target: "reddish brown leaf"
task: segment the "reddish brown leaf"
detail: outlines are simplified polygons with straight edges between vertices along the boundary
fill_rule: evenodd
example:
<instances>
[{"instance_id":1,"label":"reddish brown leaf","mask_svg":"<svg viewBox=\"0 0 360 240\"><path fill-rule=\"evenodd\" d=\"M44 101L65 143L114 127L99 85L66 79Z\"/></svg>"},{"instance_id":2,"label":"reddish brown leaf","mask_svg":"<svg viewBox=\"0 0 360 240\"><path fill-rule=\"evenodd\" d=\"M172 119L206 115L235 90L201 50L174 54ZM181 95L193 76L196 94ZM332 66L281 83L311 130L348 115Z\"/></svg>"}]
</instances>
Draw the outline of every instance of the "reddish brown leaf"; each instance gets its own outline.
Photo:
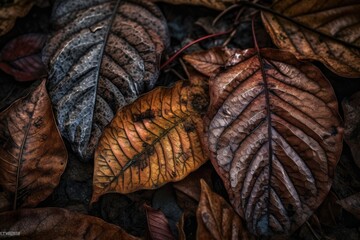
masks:
<instances>
[{"instance_id":1,"label":"reddish brown leaf","mask_svg":"<svg viewBox=\"0 0 360 240\"><path fill-rule=\"evenodd\" d=\"M159 187L168 182L179 181L198 168L207 160L200 143L200 135L203 130L202 114L206 109L208 102L207 95L202 87L192 85L187 82L178 81L172 88L158 88L140 97L134 102L118 111L111 123L106 127L95 153L95 162L93 184L93 193L92 202L96 201L100 195L110 192L128 193L143 189L151 189Z\"/></svg>"},{"instance_id":2,"label":"reddish brown leaf","mask_svg":"<svg viewBox=\"0 0 360 240\"><path fill-rule=\"evenodd\" d=\"M14 39L5 45L2 49L0 53L0 69L9 74L13 76L16 80L21 81L30 81L38 79L42 77L46 76L46 68L41 59L41 51L45 43L46 39L46 35L42 34L28 34L21 36Z\"/></svg>"},{"instance_id":3,"label":"reddish brown leaf","mask_svg":"<svg viewBox=\"0 0 360 240\"><path fill-rule=\"evenodd\" d=\"M354 160L358 167L360 168L360 91L348 98L343 100L342 105L344 111L345 131L344 138L346 142L349 146L351 150Z\"/></svg>"},{"instance_id":4,"label":"reddish brown leaf","mask_svg":"<svg viewBox=\"0 0 360 240\"><path fill-rule=\"evenodd\" d=\"M226 69L218 73L210 82L210 108L205 120L207 131L206 141L208 145L212 162L227 188L231 202L236 210L246 221L249 230L258 235L289 234L302 225L305 221L321 203L329 191L337 162L341 153L343 132L336 99L331 86L318 69L309 63L299 62L291 53L272 49L249 49L238 50L226 65Z\"/></svg>"},{"instance_id":5,"label":"reddish brown leaf","mask_svg":"<svg viewBox=\"0 0 360 240\"><path fill-rule=\"evenodd\" d=\"M6 232L19 233L21 239L68 239L77 240L84 239L88 240L95 239L110 239L133 240L140 239L126 233L124 230L117 226L106 222L99 218L70 211L65 209L57 208L41 208L37 209L23 209L15 211L0 213L0 232Z\"/></svg>"},{"instance_id":6,"label":"reddish brown leaf","mask_svg":"<svg viewBox=\"0 0 360 240\"><path fill-rule=\"evenodd\" d=\"M45 79L43 82L30 94L16 101L8 108L0 113L0 170L0 185L4 190L14 209L18 207L33 207L50 195L59 182L66 165L67 159L67 151L56 126L49 97L46 90L45 83Z\"/></svg>"},{"instance_id":7,"label":"reddish brown leaf","mask_svg":"<svg viewBox=\"0 0 360 240\"><path fill-rule=\"evenodd\" d=\"M356 193L356 194L350 196L346 198L339 200L338 203L347 211L352 214L359 219L360 219L360 193Z\"/></svg>"},{"instance_id":8,"label":"reddish brown leaf","mask_svg":"<svg viewBox=\"0 0 360 240\"><path fill-rule=\"evenodd\" d=\"M299 59L310 59L319 61L326 65L331 70L340 75L347 77L360 77L360 17L359 12L360 8L360 4L358 0L312 0L311 2L307 0L275 0L272 6L272 9L300 23L310 29L306 29L281 17L268 12L262 12L262 18L263 22L273 41L279 48L290 51Z\"/></svg>"},{"instance_id":9,"label":"reddish brown leaf","mask_svg":"<svg viewBox=\"0 0 360 240\"><path fill-rule=\"evenodd\" d=\"M144 207L146 211L148 227L150 235L152 240L174 240L174 238L171 232L168 221L164 214L159 210L156 210L145 204Z\"/></svg>"},{"instance_id":10,"label":"reddish brown leaf","mask_svg":"<svg viewBox=\"0 0 360 240\"><path fill-rule=\"evenodd\" d=\"M253 239L242 225L242 222L240 218L235 212L231 206L220 196L212 192L211 190L203 179L201 179L201 195L199 204L197 212L197 221L198 225L197 232L197 239L204 239L208 240L215 239L221 239L225 240L230 239L237 240L235 239L240 239L244 240Z\"/></svg>"}]
</instances>

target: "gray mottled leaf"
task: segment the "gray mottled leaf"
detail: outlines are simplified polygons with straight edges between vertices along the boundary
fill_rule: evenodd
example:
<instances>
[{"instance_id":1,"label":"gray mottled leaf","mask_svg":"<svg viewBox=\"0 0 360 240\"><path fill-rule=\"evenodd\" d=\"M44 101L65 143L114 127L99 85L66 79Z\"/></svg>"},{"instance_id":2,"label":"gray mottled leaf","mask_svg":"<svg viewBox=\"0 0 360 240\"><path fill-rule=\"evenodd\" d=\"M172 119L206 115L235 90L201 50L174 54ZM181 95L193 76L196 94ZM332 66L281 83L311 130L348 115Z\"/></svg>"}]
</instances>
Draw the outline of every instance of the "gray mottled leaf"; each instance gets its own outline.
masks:
<instances>
[{"instance_id":1,"label":"gray mottled leaf","mask_svg":"<svg viewBox=\"0 0 360 240\"><path fill-rule=\"evenodd\" d=\"M166 48L169 39L165 20L157 7L151 3L145 1L131 0L124 1L116 0L86 0L76 1L66 0L56 2L52 14L52 21L55 31L45 48L43 54L43 60L48 65L50 72L48 88L53 103L58 124L62 135L71 143L73 150L85 159L90 159L103 129L113 117L116 110L135 99L138 95L154 87L159 71L158 65L162 51Z\"/></svg>"}]
</instances>

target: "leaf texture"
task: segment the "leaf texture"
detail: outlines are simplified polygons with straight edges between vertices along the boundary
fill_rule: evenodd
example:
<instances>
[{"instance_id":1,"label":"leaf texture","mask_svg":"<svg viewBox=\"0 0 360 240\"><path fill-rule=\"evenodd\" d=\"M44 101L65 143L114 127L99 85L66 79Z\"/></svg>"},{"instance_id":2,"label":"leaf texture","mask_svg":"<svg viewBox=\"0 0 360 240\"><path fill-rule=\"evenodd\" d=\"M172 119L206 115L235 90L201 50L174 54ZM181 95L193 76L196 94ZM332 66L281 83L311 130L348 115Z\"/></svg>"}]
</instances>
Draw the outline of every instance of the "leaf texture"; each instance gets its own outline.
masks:
<instances>
[{"instance_id":1,"label":"leaf texture","mask_svg":"<svg viewBox=\"0 0 360 240\"><path fill-rule=\"evenodd\" d=\"M70 211L65 209L57 208L40 208L36 209L23 209L15 211L0 213L0 230L3 232L20 232L20 236L16 236L17 238L24 239L70 239L68 240L83 239L89 240L96 239L110 239L133 240L140 239L126 233L124 230L117 226L106 222L99 218Z\"/></svg>"},{"instance_id":2,"label":"leaf texture","mask_svg":"<svg viewBox=\"0 0 360 240\"><path fill-rule=\"evenodd\" d=\"M179 5L180 4L185 4L198 5L214 9L219 10L224 10L228 7L227 6L232 4L236 2L235 0L152 0L150 1L157 2L165 2L171 4Z\"/></svg>"},{"instance_id":3,"label":"leaf texture","mask_svg":"<svg viewBox=\"0 0 360 240\"><path fill-rule=\"evenodd\" d=\"M205 142L207 142L212 162L227 188L232 205L245 220L249 230L258 235L289 234L299 227L321 203L329 191L337 162L341 153L343 130L338 112L338 105L331 86L318 69L309 63L299 62L291 53L272 49L247 49L234 54L226 68L210 81L210 109L205 118L206 134Z\"/></svg>"},{"instance_id":4,"label":"leaf texture","mask_svg":"<svg viewBox=\"0 0 360 240\"><path fill-rule=\"evenodd\" d=\"M41 0L35 1L37 0L15 0L11 1L4 1L0 2L0 36L5 34L12 29L15 24L16 19L19 17L24 17L37 2L39 3L43 2Z\"/></svg>"},{"instance_id":5,"label":"leaf texture","mask_svg":"<svg viewBox=\"0 0 360 240\"><path fill-rule=\"evenodd\" d=\"M109 192L129 193L141 189L153 189L171 181L179 181L198 168L206 161L200 142L200 135L204 131L201 116L208 104L207 97L202 87L189 85L189 83L180 81L170 88L158 88L140 97L134 102L118 111L111 123L105 129L95 153L95 159L92 202L96 201L100 195Z\"/></svg>"},{"instance_id":6,"label":"leaf texture","mask_svg":"<svg viewBox=\"0 0 360 240\"><path fill-rule=\"evenodd\" d=\"M150 235L152 240L173 240L175 239L172 234L169 225L168 221L164 214L160 210L156 210L147 205L143 206L145 207L149 232Z\"/></svg>"},{"instance_id":7,"label":"leaf texture","mask_svg":"<svg viewBox=\"0 0 360 240\"><path fill-rule=\"evenodd\" d=\"M161 53L168 44L169 39L165 20L157 7L148 1L128 0L124 1L116 0L87 0L75 1L68 0L55 2L52 18L52 22L56 30L43 51L43 58L50 70L50 75L48 87L61 133L71 144L74 151L85 160L92 159L95 147L105 126L109 123L118 109L132 101L140 94L152 88L159 74L159 64Z\"/></svg>"},{"instance_id":8,"label":"leaf texture","mask_svg":"<svg viewBox=\"0 0 360 240\"><path fill-rule=\"evenodd\" d=\"M12 205L13 209L20 207L34 207L50 195L59 182L67 162L67 151L56 126L54 117L52 111L50 99L46 91L44 80L32 93L18 100L0 114L0 185L5 192L8 200Z\"/></svg>"},{"instance_id":9,"label":"leaf texture","mask_svg":"<svg viewBox=\"0 0 360 240\"><path fill-rule=\"evenodd\" d=\"M42 62L41 56L41 52L47 38L45 34L37 34L33 33L23 35L12 40L4 46L0 53L0 69L7 73L11 75L18 81L30 81L39 79L46 76L47 74L45 65Z\"/></svg>"},{"instance_id":10,"label":"leaf texture","mask_svg":"<svg viewBox=\"0 0 360 240\"><path fill-rule=\"evenodd\" d=\"M197 231L197 239L202 240L222 239L223 240L238 240L236 239L248 240L253 239L247 231L243 226L240 218L230 205L220 196L213 192L211 190L204 180L201 178L201 193L199 205L196 214L198 226Z\"/></svg>"},{"instance_id":11,"label":"leaf texture","mask_svg":"<svg viewBox=\"0 0 360 240\"><path fill-rule=\"evenodd\" d=\"M314 32L302 28L280 17L274 15L270 13L262 12L262 20L273 41L279 48L290 51L299 59L308 59L317 60L328 66L331 70L340 75L347 77L360 77L360 3L356 0L318 0L310 2L306 0L290 0L278 1L273 4L272 9L301 23L317 31L348 43L347 45L338 42Z\"/></svg>"},{"instance_id":12,"label":"leaf texture","mask_svg":"<svg viewBox=\"0 0 360 240\"><path fill-rule=\"evenodd\" d=\"M352 214L357 218L360 219L360 193L357 193L350 196L340 200L338 202L345 210Z\"/></svg>"}]
</instances>

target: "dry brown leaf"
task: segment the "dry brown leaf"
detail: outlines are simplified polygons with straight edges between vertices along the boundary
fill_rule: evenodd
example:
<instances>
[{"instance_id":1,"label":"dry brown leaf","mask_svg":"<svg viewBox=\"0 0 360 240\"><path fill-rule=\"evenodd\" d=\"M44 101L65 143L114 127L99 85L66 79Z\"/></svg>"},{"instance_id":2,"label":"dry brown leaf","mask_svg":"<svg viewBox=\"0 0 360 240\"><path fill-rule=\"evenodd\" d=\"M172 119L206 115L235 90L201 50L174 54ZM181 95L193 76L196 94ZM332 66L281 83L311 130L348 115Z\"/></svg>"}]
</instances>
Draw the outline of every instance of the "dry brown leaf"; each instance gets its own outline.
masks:
<instances>
[{"instance_id":1,"label":"dry brown leaf","mask_svg":"<svg viewBox=\"0 0 360 240\"><path fill-rule=\"evenodd\" d=\"M185 218L185 214L184 212L181 216L181 217L178 223L177 222L177 227L179 234L179 238L177 239L182 240L186 240L186 235L184 230Z\"/></svg>"},{"instance_id":2,"label":"dry brown leaf","mask_svg":"<svg viewBox=\"0 0 360 240\"><path fill-rule=\"evenodd\" d=\"M209 187L203 179L201 179L201 195L199 205L196 213L198 226L197 231L197 239L202 240L220 239L225 240L231 239L235 240L240 239L244 240L253 239L251 236L243 226L240 218L235 212L231 206L220 196L212 192Z\"/></svg>"},{"instance_id":3,"label":"dry brown leaf","mask_svg":"<svg viewBox=\"0 0 360 240\"><path fill-rule=\"evenodd\" d=\"M357 218L360 219L360 193L356 193L356 194L350 196L346 198L339 200L338 203L339 204L347 211L352 214Z\"/></svg>"},{"instance_id":4,"label":"dry brown leaf","mask_svg":"<svg viewBox=\"0 0 360 240\"><path fill-rule=\"evenodd\" d=\"M360 92L357 92L350 97L343 100L342 105L344 111L345 131L344 139L349 146L351 150L356 165L360 168Z\"/></svg>"},{"instance_id":5,"label":"dry brown leaf","mask_svg":"<svg viewBox=\"0 0 360 240\"><path fill-rule=\"evenodd\" d=\"M282 18L266 12L262 12L262 20L273 41L279 48L290 51L299 59L310 59L319 61L325 64L333 71L339 75L347 77L360 77L360 2L357 0L316 0L312 1L304 0L292 0L282 1L278 0L273 4L272 9L319 32L343 41L354 47L350 47L314 32L303 28Z\"/></svg>"},{"instance_id":6,"label":"dry brown leaf","mask_svg":"<svg viewBox=\"0 0 360 240\"><path fill-rule=\"evenodd\" d=\"M337 162L341 153L343 130L338 112L337 100L330 84L318 69L309 63L299 61L289 52L272 49L248 49L237 51L228 61L225 68L210 80L210 107L205 122L207 135L205 139L208 145L212 162L227 188L232 205L245 220L249 230L258 235L289 234L298 229L321 203L329 191ZM213 54L211 49L208 54Z\"/></svg>"},{"instance_id":7,"label":"dry brown leaf","mask_svg":"<svg viewBox=\"0 0 360 240\"><path fill-rule=\"evenodd\" d=\"M177 5L182 4L199 5L214 9L219 10L223 10L227 8L227 6L228 6L236 2L236 0L150 0L153 2L163 2Z\"/></svg>"},{"instance_id":8,"label":"dry brown leaf","mask_svg":"<svg viewBox=\"0 0 360 240\"><path fill-rule=\"evenodd\" d=\"M36 209L23 209L15 211L0 213L0 231L3 233L19 233L20 236L14 236L21 239L57 239L80 240L105 239L138 240L139 238L129 235L124 230L117 226L106 222L99 218L70 211L65 209L57 208L40 208Z\"/></svg>"},{"instance_id":9,"label":"dry brown leaf","mask_svg":"<svg viewBox=\"0 0 360 240\"><path fill-rule=\"evenodd\" d=\"M44 81L30 94L18 100L0 114L0 185L6 193L8 201L10 201L13 209L20 207L34 207L50 195L59 182L67 162L67 151L56 126L49 97L46 90L46 81Z\"/></svg>"},{"instance_id":10,"label":"dry brown leaf","mask_svg":"<svg viewBox=\"0 0 360 240\"><path fill-rule=\"evenodd\" d=\"M198 168L207 160L200 143L199 136L203 130L201 115L206 109L208 104L207 95L202 87L191 85L187 82L180 81L170 88L158 88L140 97L134 102L118 111L111 123L106 127L95 154L95 165L93 183L93 193L92 202L96 201L100 195L109 192L129 193L141 189L153 189L171 181L179 181Z\"/></svg>"},{"instance_id":11,"label":"dry brown leaf","mask_svg":"<svg viewBox=\"0 0 360 240\"><path fill-rule=\"evenodd\" d=\"M9 31L11 30L14 25L17 18L20 17L24 17L37 2L39 3L43 3L43 0L12 0L14 1L10 1L0 2L0 36L5 34Z\"/></svg>"},{"instance_id":12,"label":"dry brown leaf","mask_svg":"<svg viewBox=\"0 0 360 240\"><path fill-rule=\"evenodd\" d=\"M161 210L156 210L145 204L144 207L146 211L147 221L149 233L152 240L173 240L176 238L174 238L170 229L168 221L164 214Z\"/></svg>"}]
</instances>

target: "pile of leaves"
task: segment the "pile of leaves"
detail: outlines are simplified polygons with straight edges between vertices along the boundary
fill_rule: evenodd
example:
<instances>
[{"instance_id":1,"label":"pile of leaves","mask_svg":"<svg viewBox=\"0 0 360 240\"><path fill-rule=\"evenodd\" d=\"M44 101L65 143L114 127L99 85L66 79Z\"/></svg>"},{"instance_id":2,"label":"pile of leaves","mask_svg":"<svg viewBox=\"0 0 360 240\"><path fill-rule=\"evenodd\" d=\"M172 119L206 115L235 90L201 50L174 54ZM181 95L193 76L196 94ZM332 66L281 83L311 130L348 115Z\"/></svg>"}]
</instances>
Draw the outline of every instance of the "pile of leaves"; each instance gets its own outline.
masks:
<instances>
[{"instance_id":1,"label":"pile of leaves","mask_svg":"<svg viewBox=\"0 0 360 240\"><path fill-rule=\"evenodd\" d=\"M14 0L0 2L0 100L0 231L2 235L15 238L48 239L280 239L360 239L360 20L360 4L355 0L305 1L234 1L182 0L170 1L122 0L38 1Z\"/></svg>"}]
</instances>

